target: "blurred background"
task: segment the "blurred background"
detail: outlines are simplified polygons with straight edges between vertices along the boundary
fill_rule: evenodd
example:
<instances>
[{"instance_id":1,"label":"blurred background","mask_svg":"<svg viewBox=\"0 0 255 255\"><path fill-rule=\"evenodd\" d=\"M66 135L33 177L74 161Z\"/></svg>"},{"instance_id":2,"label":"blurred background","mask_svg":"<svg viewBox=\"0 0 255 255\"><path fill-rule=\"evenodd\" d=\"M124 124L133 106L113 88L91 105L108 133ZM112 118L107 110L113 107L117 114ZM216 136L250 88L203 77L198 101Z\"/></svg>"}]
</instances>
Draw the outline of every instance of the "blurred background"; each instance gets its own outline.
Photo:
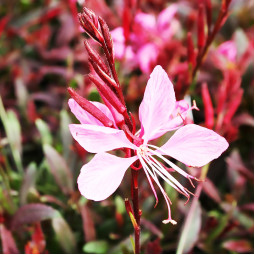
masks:
<instances>
[{"instance_id":1,"label":"blurred background","mask_svg":"<svg viewBox=\"0 0 255 255\"><path fill-rule=\"evenodd\" d=\"M75 142L69 133L68 124L78 122L68 108L67 86L75 88L79 94L93 101L101 101L98 92L86 77L90 70L83 40L88 38L78 23L77 14L85 5L104 19L111 30L115 49L116 68L124 93L128 108L138 120L137 113L149 75L155 65L160 64L167 72L174 85L177 99L195 100L200 111L194 111L188 121L213 129L228 140L230 147L222 156L202 170L178 165L195 176L206 178L205 183L196 183L199 200L191 200L184 206L185 198L163 183L172 203L172 216L179 223L175 226L161 224L167 214L166 204L160 196L158 206L154 208L155 200L144 174L139 175L140 205L143 212L141 226L141 244L143 253L238 253L253 253L254 227L254 146L253 119L254 99L253 52L254 34L253 1L232 0L228 7L228 1L212 0L181 0L177 1L157 0L19 0L0 0L0 237L1 241L0 248L3 253L133 253L133 228L125 209L124 198L130 198L131 177L128 171L118 190L107 200L100 202L89 201L80 195L76 182L81 166L93 157ZM102 50L90 39L94 48L102 55ZM175 175L181 183L190 186L180 176ZM164 136L158 143L166 141ZM191 187L192 193L197 191Z\"/></svg>"}]
</instances>

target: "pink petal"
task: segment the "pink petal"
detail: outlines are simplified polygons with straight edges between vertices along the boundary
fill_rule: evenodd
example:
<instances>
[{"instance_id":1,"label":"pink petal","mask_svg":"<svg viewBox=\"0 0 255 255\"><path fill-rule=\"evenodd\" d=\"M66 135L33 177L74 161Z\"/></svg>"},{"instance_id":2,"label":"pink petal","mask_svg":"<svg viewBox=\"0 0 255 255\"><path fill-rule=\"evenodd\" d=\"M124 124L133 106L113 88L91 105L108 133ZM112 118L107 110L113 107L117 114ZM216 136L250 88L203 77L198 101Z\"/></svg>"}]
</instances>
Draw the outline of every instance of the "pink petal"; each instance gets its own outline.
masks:
<instances>
[{"instance_id":1,"label":"pink petal","mask_svg":"<svg viewBox=\"0 0 255 255\"><path fill-rule=\"evenodd\" d=\"M141 47L137 53L137 56L140 68L144 73L150 73L151 70L154 63L154 67L159 53L159 49L158 48L155 44L151 43L147 43L149 44L146 44L142 47Z\"/></svg>"},{"instance_id":2,"label":"pink petal","mask_svg":"<svg viewBox=\"0 0 255 255\"><path fill-rule=\"evenodd\" d=\"M158 15L157 24L159 30L163 30L168 28L171 24L173 18L177 12L178 8L179 7L175 4L171 4L168 8L165 9Z\"/></svg>"},{"instance_id":3,"label":"pink petal","mask_svg":"<svg viewBox=\"0 0 255 255\"><path fill-rule=\"evenodd\" d=\"M89 199L96 201L100 201L105 199L111 195L117 189L121 182L127 169L137 158L137 156L128 158L122 158L106 153L99 153L101 154L96 154L94 158L88 163L82 167L81 172L79 176L77 181L79 190L83 196Z\"/></svg>"},{"instance_id":4,"label":"pink petal","mask_svg":"<svg viewBox=\"0 0 255 255\"><path fill-rule=\"evenodd\" d=\"M124 57L125 49L125 41L124 32L122 27L118 27L111 31L111 34L114 45L114 49L115 57L118 59L120 59Z\"/></svg>"},{"instance_id":5,"label":"pink petal","mask_svg":"<svg viewBox=\"0 0 255 255\"><path fill-rule=\"evenodd\" d=\"M193 124L188 124L175 132L175 134L158 150L180 161L189 166L193 166L200 167L219 157L229 146L227 141L222 137L213 131L203 127Z\"/></svg>"},{"instance_id":6,"label":"pink petal","mask_svg":"<svg viewBox=\"0 0 255 255\"><path fill-rule=\"evenodd\" d=\"M87 124L103 126L103 124L89 113L87 112L79 106L79 104L73 99L69 99L68 104L72 112L75 116L80 122L82 124ZM91 104L92 103L99 109L111 120L115 123L114 119L110 111L107 106L101 103L97 102L92 102L91 100Z\"/></svg>"},{"instance_id":7,"label":"pink petal","mask_svg":"<svg viewBox=\"0 0 255 255\"><path fill-rule=\"evenodd\" d=\"M141 122L144 133L143 139L145 140L145 144L149 140L150 140L161 130L167 125L171 114L175 106L176 101L174 92L173 85L169 79L167 73L163 70L161 66L156 66L151 74L145 90L144 97L139 109L139 118Z\"/></svg>"},{"instance_id":8,"label":"pink petal","mask_svg":"<svg viewBox=\"0 0 255 255\"><path fill-rule=\"evenodd\" d=\"M189 110L191 110L188 103L184 100L181 100L176 102L175 107L170 117L171 118L168 124L168 130L174 129L179 126L183 124L183 122L186 118Z\"/></svg>"},{"instance_id":9,"label":"pink petal","mask_svg":"<svg viewBox=\"0 0 255 255\"><path fill-rule=\"evenodd\" d=\"M237 55L237 48L234 41L227 41L223 43L218 47L218 49L217 50L219 54L223 55L225 57L230 61L235 62Z\"/></svg>"},{"instance_id":10,"label":"pink petal","mask_svg":"<svg viewBox=\"0 0 255 255\"><path fill-rule=\"evenodd\" d=\"M154 15L140 12L141 13L138 13L135 17L135 24L139 25L144 30L153 31L151 30L155 29L156 25L156 20Z\"/></svg>"},{"instance_id":11,"label":"pink petal","mask_svg":"<svg viewBox=\"0 0 255 255\"><path fill-rule=\"evenodd\" d=\"M150 138L152 140L157 138L163 135L167 132L175 130L181 126L182 125L183 125L185 119L186 119L188 111L192 110L191 109L189 106L189 105L185 100L181 100L176 102L175 107L170 117L169 116L169 120L165 126L156 133L155 134L155 135Z\"/></svg>"},{"instance_id":12,"label":"pink petal","mask_svg":"<svg viewBox=\"0 0 255 255\"><path fill-rule=\"evenodd\" d=\"M180 31L180 22L173 18L176 14L178 10L178 6L175 4L171 4L171 5L160 13L157 20L157 30L158 36L159 36L164 40L168 40L175 34L179 31Z\"/></svg>"},{"instance_id":13,"label":"pink petal","mask_svg":"<svg viewBox=\"0 0 255 255\"><path fill-rule=\"evenodd\" d=\"M124 131L116 129L106 127L102 126L83 124L72 124L68 126L73 137L83 148L89 152L94 153L104 152L116 149L125 147L126 148L136 149L136 146L129 141L125 135Z\"/></svg>"}]
</instances>

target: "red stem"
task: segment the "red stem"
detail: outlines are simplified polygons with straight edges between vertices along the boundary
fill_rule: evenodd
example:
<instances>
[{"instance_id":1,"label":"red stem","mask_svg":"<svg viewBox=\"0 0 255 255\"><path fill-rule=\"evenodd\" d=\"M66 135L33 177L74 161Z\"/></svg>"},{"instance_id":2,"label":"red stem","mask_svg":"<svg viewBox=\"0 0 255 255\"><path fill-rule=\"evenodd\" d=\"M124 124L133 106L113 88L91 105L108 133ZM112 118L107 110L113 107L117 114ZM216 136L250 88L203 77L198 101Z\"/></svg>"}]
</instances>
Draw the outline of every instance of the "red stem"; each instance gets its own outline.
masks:
<instances>
[{"instance_id":1,"label":"red stem","mask_svg":"<svg viewBox=\"0 0 255 255\"><path fill-rule=\"evenodd\" d=\"M193 80L202 62L205 55L206 55L207 51L213 40L215 36L222 26L224 24L222 24L224 19L228 13L228 7L231 1L232 0L230 0L228 4L225 8L222 7L213 30L211 34L210 32L207 38L205 46L200 50L198 55L197 58L197 62L195 67L192 73Z\"/></svg>"},{"instance_id":2,"label":"red stem","mask_svg":"<svg viewBox=\"0 0 255 255\"><path fill-rule=\"evenodd\" d=\"M138 227L134 229L135 239L135 253L138 254L140 253L140 215L139 205L138 190L138 172L139 171L131 169L132 173L132 197L134 214L137 224Z\"/></svg>"}]
</instances>

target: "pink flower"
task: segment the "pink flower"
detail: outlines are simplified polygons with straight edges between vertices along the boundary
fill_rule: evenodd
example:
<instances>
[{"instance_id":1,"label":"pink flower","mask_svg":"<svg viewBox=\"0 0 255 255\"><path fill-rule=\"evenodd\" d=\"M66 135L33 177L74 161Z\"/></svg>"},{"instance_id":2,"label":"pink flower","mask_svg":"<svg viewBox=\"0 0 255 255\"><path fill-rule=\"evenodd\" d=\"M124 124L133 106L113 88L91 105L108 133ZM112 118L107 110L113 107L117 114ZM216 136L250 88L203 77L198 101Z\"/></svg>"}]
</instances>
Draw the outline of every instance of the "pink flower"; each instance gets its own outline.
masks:
<instances>
[{"instance_id":1,"label":"pink flower","mask_svg":"<svg viewBox=\"0 0 255 255\"><path fill-rule=\"evenodd\" d=\"M178 7L176 4L172 4L158 14L157 19L155 15L154 15L141 12L137 13L134 19L134 24L132 27L132 32L130 35L130 44L126 45L124 34L124 30L122 27L118 27L111 32L114 44L115 52L115 57L122 60L125 59L129 69L139 66L143 73L149 73L155 65L161 48L171 39L173 35L177 33L180 28L180 23L173 17L177 14Z\"/></svg>"},{"instance_id":2,"label":"pink flower","mask_svg":"<svg viewBox=\"0 0 255 255\"><path fill-rule=\"evenodd\" d=\"M73 99L69 99L69 105L72 111L76 116L80 120L81 124L71 124L69 127L72 135L77 142L87 151L93 153L97 153L91 161L83 166L80 174L78 178L78 187L82 195L89 199L100 201L105 199L111 195L119 186L128 168L137 160L139 160L157 201L158 201L157 195L153 185L157 184L163 195L167 204L168 210L168 218L162 222L176 224L176 222L171 217L170 205L171 201L161 185L158 178L159 176L163 179L170 185L188 198L190 197L189 191L180 184L167 170L167 169L158 159L163 160L167 166L172 168L177 172L191 181L196 178L188 174L168 159L166 155L176 159L187 165L200 167L217 158L227 149L228 145L227 141L222 137L213 131L197 125L191 124L182 127L182 121L186 116L188 111L194 107L190 108L184 100L176 102L173 86L166 73L160 66L156 66L151 75L146 88L143 100L139 109L139 118L141 122L141 129L138 133L140 138L142 138L142 143L130 142L123 131L116 128L105 127L92 116L81 108ZM121 158L106 152L119 148L130 148L136 152L135 156L127 158ZM149 143L152 140L161 136L167 132L178 129L173 135L162 147L158 147ZM100 103L94 103L97 107L106 114L108 118L114 121L108 108Z\"/></svg>"},{"instance_id":3,"label":"pink flower","mask_svg":"<svg viewBox=\"0 0 255 255\"><path fill-rule=\"evenodd\" d=\"M237 49L236 45L234 41L227 41L223 43L217 48L217 52L222 55L227 59L232 62L234 62L236 61L237 53Z\"/></svg>"}]
</instances>

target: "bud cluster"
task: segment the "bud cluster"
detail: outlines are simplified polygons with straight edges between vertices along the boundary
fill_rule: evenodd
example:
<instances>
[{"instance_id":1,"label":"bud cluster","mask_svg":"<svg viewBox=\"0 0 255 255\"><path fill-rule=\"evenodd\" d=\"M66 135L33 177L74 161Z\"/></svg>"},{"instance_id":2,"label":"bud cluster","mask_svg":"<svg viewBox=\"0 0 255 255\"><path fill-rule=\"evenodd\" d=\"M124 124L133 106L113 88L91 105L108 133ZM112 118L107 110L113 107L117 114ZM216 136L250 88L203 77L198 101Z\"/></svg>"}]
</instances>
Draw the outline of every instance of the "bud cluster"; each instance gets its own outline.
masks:
<instances>
[{"instance_id":1,"label":"bud cluster","mask_svg":"<svg viewBox=\"0 0 255 255\"><path fill-rule=\"evenodd\" d=\"M130 140L134 139L134 125L135 127L134 118L130 119L124 100L124 98L115 68L114 57L113 43L109 29L105 21L101 17L97 17L94 12L93 12L87 8L83 8L83 12L78 15L79 20L82 27L87 34L89 36L99 43L103 50L105 55L106 61L103 60L99 54L95 51L87 40L84 43L84 44L89 56L89 64L94 68L95 73L88 75L89 80L95 85L102 99L111 112L117 127L121 129L126 133ZM91 103L77 94L73 89L69 88L69 93L74 100L85 110L107 127L114 127L112 121L102 112Z\"/></svg>"}]
</instances>

